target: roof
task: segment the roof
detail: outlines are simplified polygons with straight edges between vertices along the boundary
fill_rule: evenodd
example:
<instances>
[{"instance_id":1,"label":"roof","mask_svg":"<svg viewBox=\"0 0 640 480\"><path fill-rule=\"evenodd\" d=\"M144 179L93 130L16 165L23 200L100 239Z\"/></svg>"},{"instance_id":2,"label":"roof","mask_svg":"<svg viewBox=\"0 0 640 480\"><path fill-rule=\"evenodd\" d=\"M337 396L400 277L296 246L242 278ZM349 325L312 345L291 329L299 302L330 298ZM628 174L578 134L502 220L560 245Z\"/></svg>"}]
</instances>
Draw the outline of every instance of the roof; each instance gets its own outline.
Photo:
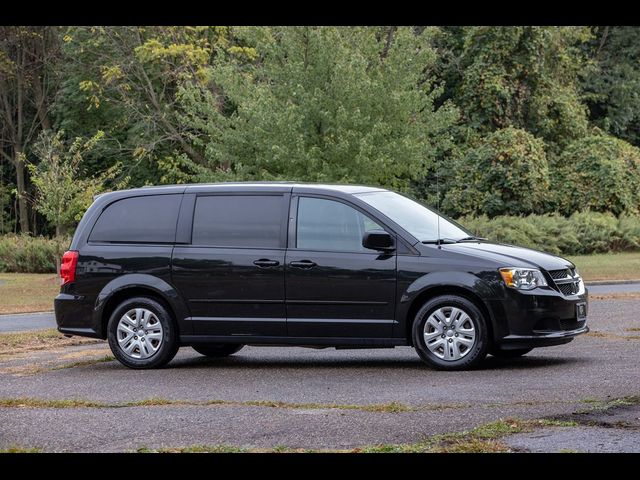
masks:
<instances>
[{"instance_id":1,"label":"roof","mask_svg":"<svg viewBox=\"0 0 640 480\"><path fill-rule=\"evenodd\" d=\"M338 184L325 184L276 181L270 182L229 182L152 186L148 186L126 190L119 191L118 193L140 195L148 194L152 192L157 193L194 193L214 190L229 191L291 191L295 190L301 192L328 191L337 192L345 194L352 194L386 190L380 187L373 187L360 185Z\"/></svg>"}]
</instances>

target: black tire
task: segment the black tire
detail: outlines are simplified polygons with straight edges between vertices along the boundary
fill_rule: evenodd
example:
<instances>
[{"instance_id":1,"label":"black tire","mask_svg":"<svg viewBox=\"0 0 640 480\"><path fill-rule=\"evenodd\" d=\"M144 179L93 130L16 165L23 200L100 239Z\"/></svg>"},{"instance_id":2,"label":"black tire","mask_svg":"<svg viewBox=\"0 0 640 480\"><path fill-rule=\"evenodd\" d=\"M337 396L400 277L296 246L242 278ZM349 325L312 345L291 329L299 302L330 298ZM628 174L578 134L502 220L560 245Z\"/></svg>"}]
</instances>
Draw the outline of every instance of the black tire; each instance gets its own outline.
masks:
<instances>
[{"instance_id":1,"label":"black tire","mask_svg":"<svg viewBox=\"0 0 640 480\"><path fill-rule=\"evenodd\" d=\"M245 346L242 344L203 344L201 345L196 345L192 347L195 351L205 356L215 358L220 358L229 356L241 350Z\"/></svg>"},{"instance_id":2,"label":"black tire","mask_svg":"<svg viewBox=\"0 0 640 480\"><path fill-rule=\"evenodd\" d=\"M489 353L495 357L502 358L515 358L520 357L532 351L534 348L525 348L521 349L511 349L507 350L493 349Z\"/></svg>"},{"instance_id":3,"label":"black tire","mask_svg":"<svg viewBox=\"0 0 640 480\"><path fill-rule=\"evenodd\" d=\"M149 369L162 367L173 359L179 348L177 328L171 316L165 307L156 300L146 297L135 297L123 301L113 312L109 320L107 328L108 334L108 340L111 350L118 361L129 368L136 369ZM126 353L119 344L117 331L120 320L128 311L143 307L153 313L158 320L162 328L162 340L157 351L147 358L134 358Z\"/></svg>"},{"instance_id":4,"label":"black tire","mask_svg":"<svg viewBox=\"0 0 640 480\"><path fill-rule=\"evenodd\" d=\"M489 335L486 321L480 310L470 301L463 297L452 295L444 295L430 299L417 313L412 328L413 345L421 359L428 365L439 370L462 370L474 368L486 357L489 344ZM475 340L472 346L465 350L462 357L456 360L446 360L439 357L428 348L423 334L426 322L432 313L443 307L453 307L461 309L468 315L475 329Z\"/></svg>"}]
</instances>

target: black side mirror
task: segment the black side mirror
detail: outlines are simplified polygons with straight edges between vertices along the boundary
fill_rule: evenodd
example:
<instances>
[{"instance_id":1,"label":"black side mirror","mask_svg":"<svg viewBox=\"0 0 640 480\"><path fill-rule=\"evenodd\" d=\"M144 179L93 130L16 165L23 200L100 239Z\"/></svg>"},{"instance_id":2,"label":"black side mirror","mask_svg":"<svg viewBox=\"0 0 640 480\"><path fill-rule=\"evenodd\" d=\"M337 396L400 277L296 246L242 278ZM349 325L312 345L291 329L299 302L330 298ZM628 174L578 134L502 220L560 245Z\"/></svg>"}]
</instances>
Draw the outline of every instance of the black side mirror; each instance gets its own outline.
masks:
<instances>
[{"instance_id":1,"label":"black side mirror","mask_svg":"<svg viewBox=\"0 0 640 480\"><path fill-rule=\"evenodd\" d=\"M365 232L363 237L362 244L365 248L374 250L387 251L391 251L395 250L395 243L394 239L390 234L385 231L381 230L372 230Z\"/></svg>"}]
</instances>

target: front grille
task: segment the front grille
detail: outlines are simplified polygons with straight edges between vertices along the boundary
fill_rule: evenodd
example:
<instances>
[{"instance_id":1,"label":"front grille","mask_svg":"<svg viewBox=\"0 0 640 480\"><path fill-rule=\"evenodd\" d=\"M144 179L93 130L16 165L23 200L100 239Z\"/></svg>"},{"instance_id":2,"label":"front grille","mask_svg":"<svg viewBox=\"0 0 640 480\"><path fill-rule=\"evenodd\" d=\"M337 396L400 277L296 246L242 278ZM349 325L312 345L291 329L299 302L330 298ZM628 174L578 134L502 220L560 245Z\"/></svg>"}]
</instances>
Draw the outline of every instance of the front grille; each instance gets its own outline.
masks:
<instances>
[{"instance_id":1,"label":"front grille","mask_svg":"<svg viewBox=\"0 0 640 480\"><path fill-rule=\"evenodd\" d=\"M572 282L570 283L558 284L558 287L563 295L574 295L578 293L579 289L579 283L577 282Z\"/></svg>"},{"instance_id":2,"label":"front grille","mask_svg":"<svg viewBox=\"0 0 640 480\"><path fill-rule=\"evenodd\" d=\"M549 273L551 277L555 280L556 279L563 279L569 276L569 269L563 269L561 270L550 270Z\"/></svg>"},{"instance_id":3,"label":"front grille","mask_svg":"<svg viewBox=\"0 0 640 480\"><path fill-rule=\"evenodd\" d=\"M574 268L566 268L559 270L549 270L548 272L561 293L566 296L575 295L579 293L581 288L580 282L581 280Z\"/></svg>"}]
</instances>

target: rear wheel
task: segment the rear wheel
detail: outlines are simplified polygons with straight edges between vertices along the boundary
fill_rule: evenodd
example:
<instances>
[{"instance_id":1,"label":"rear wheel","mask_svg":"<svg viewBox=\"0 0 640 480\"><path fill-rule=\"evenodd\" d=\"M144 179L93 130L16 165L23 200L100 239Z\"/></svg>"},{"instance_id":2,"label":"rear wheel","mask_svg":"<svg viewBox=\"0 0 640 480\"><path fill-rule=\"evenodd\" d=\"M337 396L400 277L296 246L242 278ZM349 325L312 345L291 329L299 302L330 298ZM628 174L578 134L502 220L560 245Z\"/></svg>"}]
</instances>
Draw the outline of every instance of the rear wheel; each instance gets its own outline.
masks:
<instances>
[{"instance_id":1,"label":"rear wheel","mask_svg":"<svg viewBox=\"0 0 640 480\"><path fill-rule=\"evenodd\" d=\"M130 368L138 369L157 368L163 366L172 360L178 349L177 329L170 314L164 306L156 300L145 297L136 297L124 301L113 312L107 325L109 345L115 357L124 365Z\"/></svg>"},{"instance_id":2,"label":"rear wheel","mask_svg":"<svg viewBox=\"0 0 640 480\"><path fill-rule=\"evenodd\" d=\"M460 370L474 368L485 358L488 348L488 330L486 321L480 310L470 301L465 298L453 295L443 295L430 300L417 312L412 331L412 335L414 347L423 361L432 367L442 370Z\"/></svg>"},{"instance_id":3,"label":"rear wheel","mask_svg":"<svg viewBox=\"0 0 640 480\"><path fill-rule=\"evenodd\" d=\"M222 357L226 357L232 355L240 350L245 346L242 344L206 344L202 345L191 346L197 352L208 357L218 358Z\"/></svg>"},{"instance_id":4,"label":"rear wheel","mask_svg":"<svg viewBox=\"0 0 640 480\"><path fill-rule=\"evenodd\" d=\"M515 349L503 350L495 349L490 352L490 354L496 357L501 358L516 358L524 355L532 351L532 348L525 348L521 349Z\"/></svg>"}]
</instances>

